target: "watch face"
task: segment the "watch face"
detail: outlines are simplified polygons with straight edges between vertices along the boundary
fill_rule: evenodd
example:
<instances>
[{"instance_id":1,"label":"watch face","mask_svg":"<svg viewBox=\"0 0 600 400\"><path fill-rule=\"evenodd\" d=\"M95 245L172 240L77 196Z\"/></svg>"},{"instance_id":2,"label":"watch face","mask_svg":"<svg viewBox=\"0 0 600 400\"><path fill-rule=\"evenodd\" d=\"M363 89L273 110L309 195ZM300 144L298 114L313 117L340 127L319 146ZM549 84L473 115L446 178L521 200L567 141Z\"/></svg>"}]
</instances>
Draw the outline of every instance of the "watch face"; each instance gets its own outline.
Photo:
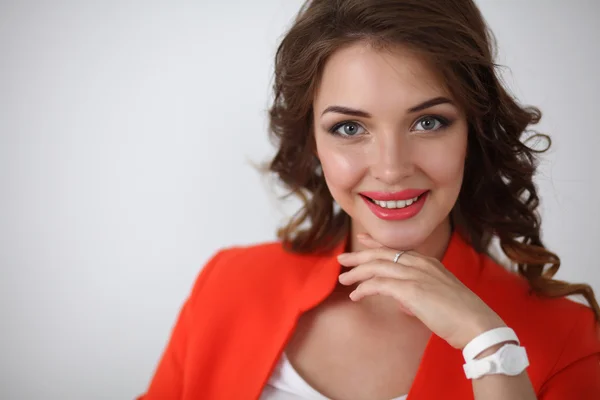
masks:
<instances>
[{"instance_id":1,"label":"watch face","mask_svg":"<svg viewBox=\"0 0 600 400\"><path fill-rule=\"evenodd\" d=\"M512 375L517 375L521 373L528 365L528 360L524 348L514 345L505 345L501 350L500 359L500 363L502 368L507 374Z\"/></svg>"}]
</instances>

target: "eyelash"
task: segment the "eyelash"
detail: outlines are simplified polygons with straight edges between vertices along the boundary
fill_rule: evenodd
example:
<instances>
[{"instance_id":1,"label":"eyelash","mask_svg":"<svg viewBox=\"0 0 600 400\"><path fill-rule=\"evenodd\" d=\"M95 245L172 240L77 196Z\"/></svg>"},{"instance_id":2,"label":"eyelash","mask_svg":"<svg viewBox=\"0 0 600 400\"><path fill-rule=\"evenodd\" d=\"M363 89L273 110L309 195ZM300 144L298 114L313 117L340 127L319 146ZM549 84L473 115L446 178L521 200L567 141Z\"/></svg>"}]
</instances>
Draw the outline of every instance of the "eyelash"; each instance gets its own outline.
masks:
<instances>
[{"instance_id":1,"label":"eyelash","mask_svg":"<svg viewBox=\"0 0 600 400\"><path fill-rule=\"evenodd\" d=\"M429 118L437 120L441 125L438 129L432 130L423 130L423 132L437 132L444 129L448 128L453 122L448 119L438 115L425 115L417 120L413 125L413 127L425 119ZM335 124L327 131L331 134L337 136L347 139L353 138L359 135L344 135L337 132L337 130L345 125L350 124L354 124L358 125L362 127L362 125L358 122L350 120L346 120Z\"/></svg>"}]
</instances>

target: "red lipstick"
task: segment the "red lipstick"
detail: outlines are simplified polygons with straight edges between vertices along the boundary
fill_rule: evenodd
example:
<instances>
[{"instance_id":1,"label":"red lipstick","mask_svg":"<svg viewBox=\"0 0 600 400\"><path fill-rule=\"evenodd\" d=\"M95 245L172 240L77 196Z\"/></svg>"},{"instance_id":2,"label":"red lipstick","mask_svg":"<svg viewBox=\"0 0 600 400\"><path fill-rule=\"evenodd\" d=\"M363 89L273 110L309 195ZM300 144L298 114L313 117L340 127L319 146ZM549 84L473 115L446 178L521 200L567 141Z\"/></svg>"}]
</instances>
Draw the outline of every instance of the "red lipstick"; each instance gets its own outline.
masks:
<instances>
[{"instance_id":1,"label":"red lipstick","mask_svg":"<svg viewBox=\"0 0 600 400\"><path fill-rule=\"evenodd\" d=\"M360 192L361 197L372 212L379 218L385 220L403 220L411 218L418 214L421 210L429 194L429 190L415 189L411 189L398 192ZM372 200L383 201L399 201L412 199L418 196L418 200L409 205L401 208L387 208L374 203Z\"/></svg>"}]
</instances>

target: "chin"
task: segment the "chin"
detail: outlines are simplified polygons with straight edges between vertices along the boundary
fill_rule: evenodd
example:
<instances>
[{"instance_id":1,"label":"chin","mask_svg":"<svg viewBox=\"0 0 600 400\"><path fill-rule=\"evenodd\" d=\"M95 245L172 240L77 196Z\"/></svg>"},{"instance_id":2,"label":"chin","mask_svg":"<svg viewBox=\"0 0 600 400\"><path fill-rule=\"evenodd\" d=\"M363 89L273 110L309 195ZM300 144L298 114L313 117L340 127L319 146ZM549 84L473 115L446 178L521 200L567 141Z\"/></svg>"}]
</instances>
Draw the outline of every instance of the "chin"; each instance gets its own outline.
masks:
<instances>
[{"instance_id":1,"label":"chin","mask_svg":"<svg viewBox=\"0 0 600 400\"><path fill-rule=\"evenodd\" d=\"M373 237L377 241L384 246L398 250L412 250L421 246L425 242L432 232L421 225L413 229L409 228L405 228L391 227L367 229L367 233Z\"/></svg>"}]
</instances>

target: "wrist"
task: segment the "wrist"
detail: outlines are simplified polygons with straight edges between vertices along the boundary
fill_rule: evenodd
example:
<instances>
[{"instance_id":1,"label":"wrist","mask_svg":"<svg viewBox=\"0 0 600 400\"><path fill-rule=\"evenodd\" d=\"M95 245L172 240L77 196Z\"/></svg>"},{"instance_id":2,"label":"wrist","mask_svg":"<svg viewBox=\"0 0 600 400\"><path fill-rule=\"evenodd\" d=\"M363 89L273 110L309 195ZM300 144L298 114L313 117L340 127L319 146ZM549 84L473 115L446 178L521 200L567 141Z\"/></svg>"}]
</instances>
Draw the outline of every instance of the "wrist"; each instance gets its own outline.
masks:
<instances>
[{"instance_id":1,"label":"wrist","mask_svg":"<svg viewBox=\"0 0 600 400\"><path fill-rule=\"evenodd\" d=\"M467 342L463 344L460 348L462 350L474 339L479 336L486 332L499 328L506 328L507 324L501 319L496 315L482 320L478 321L472 324L473 328L468 336Z\"/></svg>"},{"instance_id":2,"label":"wrist","mask_svg":"<svg viewBox=\"0 0 600 400\"><path fill-rule=\"evenodd\" d=\"M505 324L489 329L481 330L479 334L475 335L462 349L462 352L465 362L479 358L485 357L487 355L493 354L505 344L513 342L517 345L520 344L519 340L514 331Z\"/></svg>"},{"instance_id":3,"label":"wrist","mask_svg":"<svg viewBox=\"0 0 600 400\"><path fill-rule=\"evenodd\" d=\"M485 331L474 338L464 347L462 351L465 362L463 368L468 379L477 379L483 376L491 374L501 374L515 376L521 373L529 364L525 348L520 346L520 342L513 329L504 326Z\"/></svg>"},{"instance_id":4,"label":"wrist","mask_svg":"<svg viewBox=\"0 0 600 400\"><path fill-rule=\"evenodd\" d=\"M476 358L466 362L463 366L465 374L468 379L478 379L487 375L501 375L516 376L521 374L529 366L529 362L525 348L521 346L510 343L504 345L493 354L480 358Z\"/></svg>"}]
</instances>

